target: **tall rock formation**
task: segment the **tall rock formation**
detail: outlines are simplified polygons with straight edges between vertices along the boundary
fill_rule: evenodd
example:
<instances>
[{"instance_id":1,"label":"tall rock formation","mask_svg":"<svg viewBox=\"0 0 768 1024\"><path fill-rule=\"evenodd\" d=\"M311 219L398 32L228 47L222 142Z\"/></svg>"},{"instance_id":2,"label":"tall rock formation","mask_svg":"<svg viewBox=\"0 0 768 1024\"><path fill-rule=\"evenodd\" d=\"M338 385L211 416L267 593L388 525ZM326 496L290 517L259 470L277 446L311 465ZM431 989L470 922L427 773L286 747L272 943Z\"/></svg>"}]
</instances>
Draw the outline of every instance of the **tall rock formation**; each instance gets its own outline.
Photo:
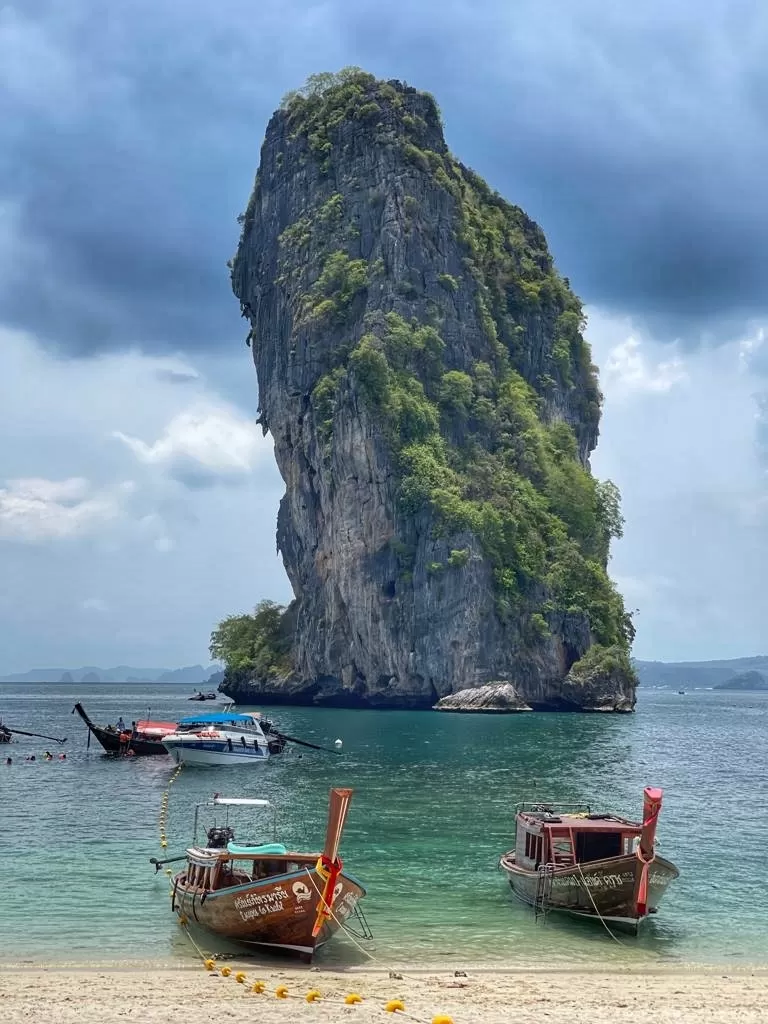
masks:
<instances>
[{"instance_id":1,"label":"tall rock formation","mask_svg":"<svg viewBox=\"0 0 768 1024\"><path fill-rule=\"evenodd\" d=\"M528 707L632 710L635 680L628 658L631 624L605 570L610 539L620 520L613 490L591 478L588 459L597 439L601 397L586 342L580 303L555 270L541 228L450 155L436 104L431 95L351 69L337 76L316 76L270 119L232 273L233 288L251 325L249 337L258 376L261 424L273 435L276 460L287 487L278 514L277 541L295 596L281 626L291 637L290 669L279 673L229 672L222 689L242 699L384 707L430 707L445 694L488 683L510 683Z\"/></svg>"}]
</instances>

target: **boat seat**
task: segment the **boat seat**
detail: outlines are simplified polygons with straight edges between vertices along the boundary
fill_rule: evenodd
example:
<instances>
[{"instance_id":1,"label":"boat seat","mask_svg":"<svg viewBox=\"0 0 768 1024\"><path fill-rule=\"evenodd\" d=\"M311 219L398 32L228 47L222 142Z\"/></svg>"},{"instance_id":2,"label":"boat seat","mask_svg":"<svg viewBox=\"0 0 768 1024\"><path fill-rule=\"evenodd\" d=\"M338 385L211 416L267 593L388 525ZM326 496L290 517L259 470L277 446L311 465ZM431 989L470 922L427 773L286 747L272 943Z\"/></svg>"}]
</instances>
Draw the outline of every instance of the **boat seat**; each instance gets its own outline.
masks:
<instances>
[{"instance_id":1,"label":"boat seat","mask_svg":"<svg viewBox=\"0 0 768 1024\"><path fill-rule=\"evenodd\" d=\"M232 854L252 856L256 858L272 855L284 855L288 852L287 847L280 843L265 844L256 846L242 846L232 842L227 843L227 851Z\"/></svg>"}]
</instances>

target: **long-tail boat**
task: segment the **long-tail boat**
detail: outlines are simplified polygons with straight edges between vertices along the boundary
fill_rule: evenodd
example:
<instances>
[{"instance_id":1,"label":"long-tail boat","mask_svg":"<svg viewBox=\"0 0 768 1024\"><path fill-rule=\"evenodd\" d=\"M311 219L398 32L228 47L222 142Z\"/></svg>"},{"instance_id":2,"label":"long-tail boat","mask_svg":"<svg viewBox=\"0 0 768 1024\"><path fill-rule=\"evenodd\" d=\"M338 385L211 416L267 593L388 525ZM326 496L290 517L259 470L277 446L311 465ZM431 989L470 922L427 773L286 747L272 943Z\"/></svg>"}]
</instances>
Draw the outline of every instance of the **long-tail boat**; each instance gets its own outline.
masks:
<instances>
[{"instance_id":1,"label":"long-tail boat","mask_svg":"<svg viewBox=\"0 0 768 1024\"><path fill-rule=\"evenodd\" d=\"M353 913L365 924L356 904L365 894L364 886L344 870L338 851L352 793L351 789L331 789L326 835L322 853L293 851L277 841L253 845L239 845L229 824L230 808L260 808L273 811L273 841L276 837L276 815L273 805L265 799L215 797L195 808L193 843L184 857L154 862L157 870L169 860L186 859L186 865L172 879L172 909L182 918L227 939L293 955L309 963L316 949L328 941ZM197 846L198 815L202 808L226 811L225 823L207 828L205 845Z\"/></svg>"},{"instance_id":2,"label":"long-tail boat","mask_svg":"<svg viewBox=\"0 0 768 1024\"><path fill-rule=\"evenodd\" d=\"M589 807L571 808L555 804L522 804L517 806L515 848L501 857L499 866L506 874L514 894L540 914L553 910L602 921L608 925L635 932L648 916L654 914L668 886L680 874L675 865L657 854L655 836L663 795L662 789L650 788L644 789L643 818L639 823L608 813L592 813Z\"/></svg>"},{"instance_id":3,"label":"long-tail boat","mask_svg":"<svg viewBox=\"0 0 768 1024\"><path fill-rule=\"evenodd\" d=\"M173 722L143 720L132 722L130 728L120 730L113 726L102 727L94 724L79 701L73 709L84 721L89 731L89 741L92 734L106 752L115 754L154 755L168 755L161 738L177 730L177 724Z\"/></svg>"}]
</instances>

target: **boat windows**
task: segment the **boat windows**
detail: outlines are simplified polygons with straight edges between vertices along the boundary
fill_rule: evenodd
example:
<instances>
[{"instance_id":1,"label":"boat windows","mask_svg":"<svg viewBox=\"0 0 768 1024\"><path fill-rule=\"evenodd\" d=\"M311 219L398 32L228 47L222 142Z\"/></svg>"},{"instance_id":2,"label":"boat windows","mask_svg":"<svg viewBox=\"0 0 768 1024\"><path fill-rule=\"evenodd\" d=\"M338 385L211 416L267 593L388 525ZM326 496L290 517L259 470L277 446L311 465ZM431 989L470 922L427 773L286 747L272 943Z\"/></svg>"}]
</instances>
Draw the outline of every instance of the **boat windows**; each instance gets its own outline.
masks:
<instances>
[{"instance_id":1,"label":"boat windows","mask_svg":"<svg viewBox=\"0 0 768 1024\"><path fill-rule=\"evenodd\" d=\"M621 855L623 851L622 844L622 834L618 832L584 831L576 834L576 859L579 863L594 861Z\"/></svg>"},{"instance_id":2,"label":"boat windows","mask_svg":"<svg viewBox=\"0 0 768 1024\"><path fill-rule=\"evenodd\" d=\"M525 837L525 857L534 862L536 866L542 861L543 849L543 836L526 832Z\"/></svg>"}]
</instances>

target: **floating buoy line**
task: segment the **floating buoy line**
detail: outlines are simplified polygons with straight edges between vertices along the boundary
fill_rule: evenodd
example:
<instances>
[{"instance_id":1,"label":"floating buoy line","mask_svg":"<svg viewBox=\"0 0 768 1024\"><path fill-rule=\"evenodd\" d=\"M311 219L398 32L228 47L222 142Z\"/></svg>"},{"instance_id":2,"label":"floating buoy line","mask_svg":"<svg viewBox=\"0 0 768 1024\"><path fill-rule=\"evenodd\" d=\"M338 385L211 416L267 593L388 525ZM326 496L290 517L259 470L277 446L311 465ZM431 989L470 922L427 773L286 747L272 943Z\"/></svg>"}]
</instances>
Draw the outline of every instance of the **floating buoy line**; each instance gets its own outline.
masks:
<instances>
[{"instance_id":1,"label":"floating buoy line","mask_svg":"<svg viewBox=\"0 0 768 1024\"><path fill-rule=\"evenodd\" d=\"M260 979L251 979L244 970L233 971L229 966L218 967L218 956L205 953L193 938L189 930L189 920L184 916L179 916L179 924L200 959L205 970L225 978L232 978L250 993L257 996L270 994L268 982ZM304 993L292 993L286 983L276 985L273 994L277 1000L298 999L308 1003L351 1006L372 1004L373 1000L363 998L359 993L349 992L341 998L326 996L317 988L313 988ZM404 1001L398 997L387 1001L383 1006L379 1003L378 1008L385 1013L399 1016L423 1024L455 1024L450 1016L440 1014L428 1019L408 1013ZM174 771L162 796L159 817L160 846L164 851L167 847L167 820L169 808L170 788L178 778L183 768L183 762ZM170 882L173 872L166 867L166 873ZM169 884L169 896L173 899L173 886ZM360 947L372 961L377 959ZM332 908L328 908L331 915L335 918ZM390 971L390 975L396 975L395 971Z\"/></svg>"}]
</instances>

